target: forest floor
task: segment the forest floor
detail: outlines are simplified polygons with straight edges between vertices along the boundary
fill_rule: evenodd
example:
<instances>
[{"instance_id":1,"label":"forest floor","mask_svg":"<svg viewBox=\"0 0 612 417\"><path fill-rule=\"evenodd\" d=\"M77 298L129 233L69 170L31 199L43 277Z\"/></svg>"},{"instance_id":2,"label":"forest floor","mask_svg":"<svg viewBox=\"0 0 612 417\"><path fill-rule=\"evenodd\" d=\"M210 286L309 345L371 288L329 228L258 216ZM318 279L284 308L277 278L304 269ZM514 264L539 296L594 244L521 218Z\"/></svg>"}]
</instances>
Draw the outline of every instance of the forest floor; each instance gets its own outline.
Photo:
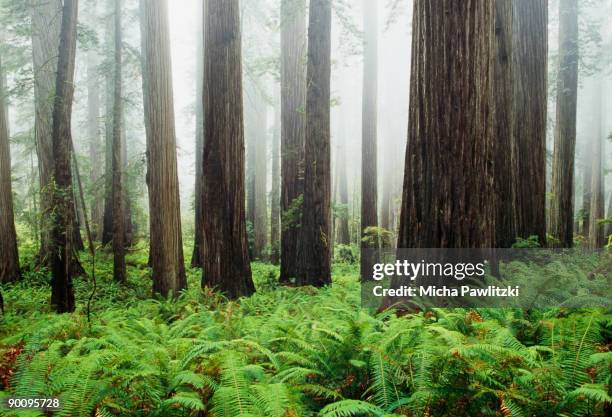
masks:
<instances>
[{"instance_id":1,"label":"forest floor","mask_svg":"<svg viewBox=\"0 0 612 417\"><path fill-rule=\"evenodd\" d=\"M390 311L379 313L361 308L358 263L334 263L333 285L325 289L280 287L277 282L278 266L255 261L252 265L257 294L237 301L228 301L215 292L200 289L201 269L187 269L189 289L176 300L152 300L145 243L128 254L128 284L122 286L112 282L112 256L100 252L95 270L99 287L92 303L90 325L84 310L92 287L90 277L74 279L78 310L72 314L56 315L49 308L49 273L25 270L23 282L2 287L7 311L0 319L0 398L60 396L61 408L54 416L157 416L276 417L315 416L603 416L610 411L610 386L612 315L601 309L433 309L425 313L398 316ZM10 411L0 406L0 416L48 416L40 411ZM575 274L588 275L594 265L577 258ZM83 268L91 271L91 257L82 253ZM532 266L522 266L524 273L543 273ZM33 250L23 249L22 258L32 256Z\"/></svg>"}]
</instances>

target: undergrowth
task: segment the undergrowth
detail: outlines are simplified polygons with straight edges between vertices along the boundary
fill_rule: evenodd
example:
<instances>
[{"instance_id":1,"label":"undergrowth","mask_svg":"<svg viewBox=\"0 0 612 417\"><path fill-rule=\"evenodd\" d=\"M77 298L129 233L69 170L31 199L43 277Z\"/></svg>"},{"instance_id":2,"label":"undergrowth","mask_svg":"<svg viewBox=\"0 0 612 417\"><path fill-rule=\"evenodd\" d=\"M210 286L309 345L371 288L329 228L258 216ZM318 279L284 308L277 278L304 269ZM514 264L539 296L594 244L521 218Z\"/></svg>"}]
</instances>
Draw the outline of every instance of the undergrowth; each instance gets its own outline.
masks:
<instances>
[{"instance_id":1,"label":"undergrowth","mask_svg":"<svg viewBox=\"0 0 612 417\"><path fill-rule=\"evenodd\" d=\"M188 269L189 288L177 300L150 300L150 278L145 251L137 250L128 255L129 282L124 287L112 282L112 258L101 252L97 263L98 291L93 303L91 327L83 310L92 285L87 277L75 279L78 312L59 316L49 311L49 275L44 271L25 271L23 282L3 288L8 313L0 319L0 397L59 396L63 406L56 416L204 416L208 417L387 416L603 416L610 412L611 322L608 313L597 309L549 309L535 310L503 309L434 309L425 313L400 316L391 311L379 313L361 309L357 265L337 262L334 267L334 285L324 289L280 287L277 283L278 267L262 263L252 264L258 292L249 298L229 302L216 292L200 290L200 269ZM3 410L1 416L44 416L38 411L15 413ZM90 268L90 259L83 255L83 267ZM539 272L525 267L524 274Z\"/></svg>"}]
</instances>

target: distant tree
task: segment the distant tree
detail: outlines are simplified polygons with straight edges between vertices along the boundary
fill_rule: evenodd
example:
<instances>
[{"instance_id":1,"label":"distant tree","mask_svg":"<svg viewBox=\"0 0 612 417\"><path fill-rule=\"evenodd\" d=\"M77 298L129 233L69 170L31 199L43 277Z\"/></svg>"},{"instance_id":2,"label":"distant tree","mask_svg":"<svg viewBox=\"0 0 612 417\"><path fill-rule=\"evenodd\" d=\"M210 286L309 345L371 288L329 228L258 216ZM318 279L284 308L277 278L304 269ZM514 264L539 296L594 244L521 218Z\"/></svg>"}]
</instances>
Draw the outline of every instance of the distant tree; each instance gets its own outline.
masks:
<instances>
[{"instance_id":1,"label":"distant tree","mask_svg":"<svg viewBox=\"0 0 612 417\"><path fill-rule=\"evenodd\" d=\"M272 166L271 171L272 179L270 199L270 211L271 215L270 220L270 239L271 255L270 260L273 264L278 265L280 261L280 169L280 145L281 119L280 86L276 80L275 85L274 110L274 128L272 139L272 154L271 158Z\"/></svg>"},{"instance_id":2,"label":"distant tree","mask_svg":"<svg viewBox=\"0 0 612 417\"><path fill-rule=\"evenodd\" d=\"M259 91L256 99L258 103L257 108L257 113L258 123L256 140L254 148L255 157L254 186L254 242L253 253L256 258L261 259L265 258L265 251L268 239L268 219L267 196L267 171L268 149L267 109L268 105L263 91Z\"/></svg>"},{"instance_id":3,"label":"distant tree","mask_svg":"<svg viewBox=\"0 0 612 417\"><path fill-rule=\"evenodd\" d=\"M374 0L363 0L364 44L362 118L361 207L361 245L360 272L362 280L372 275L372 266L377 261L372 251L377 245L377 239L368 239L365 232L369 228L378 227L378 214L377 203L378 199L377 144L378 79L378 2Z\"/></svg>"},{"instance_id":4,"label":"distant tree","mask_svg":"<svg viewBox=\"0 0 612 417\"><path fill-rule=\"evenodd\" d=\"M78 9L78 0L65 0L62 13L55 96L53 108L52 138L54 166L52 208L53 217L51 261L52 281L51 302L58 313L72 312L75 308L75 303L72 279L72 271L74 211L71 168L71 151L72 147L71 126L72 107L74 90L74 77L76 46L76 33Z\"/></svg>"},{"instance_id":5,"label":"distant tree","mask_svg":"<svg viewBox=\"0 0 612 417\"><path fill-rule=\"evenodd\" d=\"M491 163L491 153L494 137L493 115L494 101L493 94L494 2L443 1L414 0L412 62L408 141L406 153L402 208L397 246L401 248L466 248L491 247L494 243L494 210Z\"/></svg>"},{"instance_id":6,"label":"distant tree","mask_svg":"<svg viewBox=\"0 0 612 417\"><path fill-rule=\"evenodd\" d=\"M0 56L0 283L12 282L17 281L20 277L19 261L15 225L14 220L11 169L10 146L9 130L7 114L6 91L4 77L4 71Z\"/></svg>"},{"instance_id":7,"label":"distant tree","mask_svg":"<svg viewBox=\"0 0 612 417\"><path fill-rule=\"evenodd\" d=\"M341 115L339 121L337 154L335 163L336 167L337 197L335 233L335 243L346 245L350 243L349 222L348 204L349 202L348 195L347 170L346 157L347 151L346 123L344 111L340 110Z\"/></svg>"},{"instance_id":8,"label":"distant tree","mask_svg":"<svg viewBox=\"0 0 612 417\"><path fill-rule=\"evenodd\" d=\"M184 263L181 227L180 204L177 163L175 125L168 13L167 0L145 0L143 4L142 24L145 49L142 51L144 68L143 76L146 80L147 92L144 105L147 140L148 173L151 255L153 286L153 293L166 297L171 290L175 296L187 286Z\"/></svg>"},{"instance_id":9,"label":"distant tree","mask_svg":"<svg viewBox=\"0 0 612 417\"><path fill-rule=\"evenodd\" d=\"M300 256L301 262L298 279L299 285L311 285L319 287L331 284L331 183L330 160L330 84L331 62L331 0L311 0L309 11L306 118L304 190L300 248Z\"/></svg>"},{"instance_id":10,"label":"distant tree","mask_svg":"<svg viewBox=\"0 0 612 417\"><path fill-rule=\"evenodd\" d=\"M113 273L115 281L120 282L127 282L125 258L125 230L124 205L123 176L124 178L122 156L123 152L122 127L122 114L123 110L122 97L122 55L121 0L115 0L114 5L115 36L113 70L114 68L114 90L112 144L112 197L113 207L112 224L113 236L112 243L114 259L114 266Z\"/></svg>"},{"instance_id":11,"label":"distant tree","mask_svg":"<svg viewBox=\"0 0 612 417\"><path fill-rule=\"evenodd\" d=\"M543 246L546 242L546 143L547 97L548 11L548 0L533 0L531 1L513 1L513 40L512 49L513 59L514 97L513 128L514 147L512 155L513 166L515 218L514 225L516 235L525 238L536 235Z\"/></svg>"},{"instance_id":12,"label":"distant tree","mask_svg":"<svg viewBox=\"0 0 612 417\"><path fill-rule=\"evenodd\" d=\"M560 0L559 7L559 61L557 87L556 117L552 174L552 198L550 210L550 230L552 235L559 240L562 247L573 247L573 222L574 166L576 135L576 116L579 54L578 33L578 0Z\"/></svg>"},{"instance_id":13,"label":"distant tree","mask_svg":"<svg viewBox=\"0 0 612 417\"><path fill-rule=\"evenodd\" d=\"M300 204L303 193L304 148L305 134L306 84L306 67L305 63L307 42L306 33L306 8L304 0L281 0L281 160L281 258L280 279L281 283L289 283L297 277L299 260L301 256L298 244L298 238L300 231L302 208Z\"/></svg>"},{"instance_id":14,"label":"distant tree","mask_svg":"<svg viewBox=\"0 0 612 417\"><path fill-rule=\"evenodd\" d=\"M215 287L232 299L252 294L255 290L252 278L248 252L244 201L245 197L244 179L245 175L241 43L239 0L207 0L204 16L205 40L204 73L204 132L202 205L206 208L206 214L203 218L204 256L202 287Z\"/></svg>"},{"instance_id":15,"label":"distant tree","mask_svg":"<svg viewBox=\"0 0 612 417\"><path fill-rule=\"evenodd\" d=\"M196 148L195 163L195 220L194 247L191 262L191 267L202 267L204 254L202 250L203 246L203 229L202 218L203 214L202 199L202 181L203 132L204 127L203 112L203 70L204 48L204 40L203 19L198 19L199 23L196 47L196 92L195 115L196 122L195 135ZM203 17L204 9L204 1L202 3L201 12Z\"/></svg>"},{"instance_id":16,"label":"distant tree","mask_svg":"<svg viewBox=\"0 0 612 417\"><path fill-rule=\"evenodd\" d=\"M604 92L604 85L601 74L598 74L595 84L594 99L594 134L591 141L592 145L591 174L591 182L590 187L591 193L588 240L590 248L595 249L603 247L605 242L604 227L600 223L605 218L604 181L603 173L604 165L604 136L602 126L602 111Z\"/></svg>"}]
</instances>

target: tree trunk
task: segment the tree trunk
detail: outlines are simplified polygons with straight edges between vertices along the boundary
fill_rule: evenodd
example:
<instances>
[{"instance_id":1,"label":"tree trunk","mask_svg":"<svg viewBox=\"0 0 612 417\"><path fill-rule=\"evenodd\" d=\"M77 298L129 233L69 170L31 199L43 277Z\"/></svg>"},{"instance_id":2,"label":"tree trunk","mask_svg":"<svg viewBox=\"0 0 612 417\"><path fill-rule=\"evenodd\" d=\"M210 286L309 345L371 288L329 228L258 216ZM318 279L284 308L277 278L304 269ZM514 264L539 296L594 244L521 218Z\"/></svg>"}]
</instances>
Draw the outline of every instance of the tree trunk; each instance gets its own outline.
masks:
<instances>
[{"instance_id":1,"label":"tree trunk","mask_svg":"<svg viewBox=\"0 0 612 417\"><path fill-rule=\"evenodd\" d=\"M17 281L20 277L18 251L16 233L14 220L11 172L10 143L8 122L8 105L6 101L6 94L4 73L0 56L0 197L0 283L4 283Z\"/></svg>"},{"instance_id":2,"label":"tree trunk","mask_svg":"<svg viewBox=\"0 0 612 417\"><path fill-rule=\"evenodd\" d=\"M32 48L34 79L35 109L35 122L34 131L38 163L40 191L41 225L41 242L39 256L40 265L48 265L50 260L50 252L52 244L51 235L53 225L50 220L52 196L51 183L54 167L52 140L52 118L57 68L57 52L59 47L62 6L61 0L37 0L31 7L32 31Z\"/></svg>"},{"instance_id":3,"label":"tree trunk","mask_svg":"<svg viewBox=\"0 0 612 417\"><path fill-rule=\"evenodd\" d=\"M103 195L100 191L99 183L102 177L102 167L101 165L103 145L100 136L100 126L99 121L100 115L99 90L98 83L99 81L97 73L98 69L97 54L95 50L89 50L87 58L87 80L88 114L87 119L89 142L89 153L91 166L90 179L92 185L93 197L91 205L91 221L94 240L101 238L101 234L103 210Z\"/></svg>"},{"instance_id":4,"label":"tree trunk","mask_svg":"<svg viewBox=\"0 0 612 417\"><path fill-rule=\"evenodd\" d=\"M361 279L364 280L371 276L373 264L377 262L372 250L379 246L378 238L367 232L369 227L378 227L377 208L378 193L377 188L378 181L377 170L377 107L378 73L378 21L377 1L363 0L364 44L362 119L362 153L361 176L361 246L360 269Z\"/></svg>"},{"instance_id":5,"label":"tree trunk","mask_svg":"<svg viewBox=\"0 0 612 417\"><path fill-rule=\"evenodd\" d=\"M349 218L349 206L348 191L347 176L346 157L336 158L337 170L337 179L339 210L337 215L336 236L336 243L346 245L350 244L350 237L348 220ZM347 155L347 141L345 125L346 123L346 116L345 111L342 111L339 130L338 146L337 155Z\"/></svg>"},{"instance_id":6,"label":"tree trunk","mask_svg":"<svg viewBox=\"0 0 612 417\"><path fill-rule=\"evenodd\" d=\"M514 144L512 156L514 185L513 189L515 210L515 235L524 238L537 235L541 245L546 245L546 154L547 88L548 0L533 0L529 1L514 1L513 20L514 41L512 47L513 54L514 98L514 115L513 130Z\"/></svg>"},{"instance_id":7,"label":"tree trunk","mask_svg":"<svg viewBox=\"0 0 612 417\"><path fill-rule=\"evenodd\" d=\"M604 237L609 241L610 237L612 234L612 222L605 224L605 230ZM610 221L612 221L612 191L610 191L610 195L608 207L607 216L606 218Z\"/></svg>"},{"instance_id":8,"label":"tree trunk","mask_svg":"<svg viewBox=\"0 0 612 417\"><path fill-rule=\"evenodd\" d=\"M203 111L203 69L204 47L203 43L204 39L204 30L200 25L198 34L196 54L196 101L195 105L196 127L195 131L196 135L195 141L196 145L195 170L195 200L194 245L191 263L191 267L202 267L204 254L202 251L203 243L203 222L202 218L203 214L202 199L202 179L203 129L204 128ZM200 12L204 13L204 5ZM200 21L200 24L204 23Z\"/></svg>"},{"instance_id":9,"label":"tree trunk","mask_svg":"<svg viewBox=\"0 0 612 417\"><path fill-rule=\"evenodd\" d=\"M298 261L301 256L298 243L300 231L302 207L305 128L306 84L306 67L304 63L307 41L306 36L305 5L304 0L281 0L281 257L280 282L289 283L296 279L298 271Z\"/></svg>"},{"instance_id":10,"label":"tree trunk","mask_svg":"<svg viewBox=\"0 0 612 417\"><path fill-rule=\"evenodd\" d=\"M512 44L513 28L513 0L495 0L495 64L494 68L496 85L495 103L494 184L496 194L495 243L495 248L510 248L516 239L513 188L513 179L517 173L513 172L512 161L513 139L513 112L514 108Z\"/></svg>"},{"instance_id":11,"label":"tree trunk","mask_svg":"<svg viewBox=\"0 0 612 417\"><path fill-rule=\"evenodd\" d=\"M203 266L202 287L215 287L232 299L252 294L255 290L252 279L248 251L245 214L245 169L242 82L240 13L238 0L207 0L204 16L205 37L204 78L204 132L202 205L206 208L206 214L203 218L204 232L204 249L205 257Z\"/></svg>"},{"instance_id":12,"label":"tree trunk","mask_svg":"<svg viewBox=\"0 0 612 417\"><path fill-rule=\"evenodd\" d=\"M255 156L254 189L254 222L253 226L254 236L254 245L253 252L255 258L260 259L265 258L265 251L267 243L268 225L267 192L267 160L268 156L267 151L268 134L267 127L267 103L265 99L263 91L258 90L256 93L256 127L254 131L255 144L254 149Z\"/></svg>"},{"instance_id":13,"label":"tree trunk","mask_svg":"<svg viewBox=\"0 0 612 417\"><path fill-rule=\"evenodd\" d=\"M494 200L492 182L492 151L494 136L493 114L494 104L492 79L494 67L494 3L477 0L447 0L432 2L428 0L414 0L412 59L408 141L398 242L398 248L487 248L494 244Z\"/></svg>"},{"instance_id":14,"label":"tree trunk","mask_svg":"<svg viewBox=\"0 0 612 417\"><path fill-rule=\"evenodd\" d=\"M591 173L592 169L591 165L592 149L592 142L593 138L587 137L586 143L582 150L584 154L582 159L583 167L583 188L582 199L583 197L582 206L582 228L581 232L585 239L588 239L589 233L591 194Z\"/></svg>"},{"instance_id":15,"label":"tree trunk","mask_svg":"<svg viewBox=\"0 0 612 417\"><path fill-rule=\"evenodd\" d=\"M76 46L76 33L78 9L78 0L65 0L62 15L57 72L56 90L53 109L52 138L54 166L54 189L52 203L52 209L54 213L52 235L53 247L51 251L52 290L51 303L58 313L72 312L75 308L75 303L72 276L73 237L72 230L74 223L74 206L72 186L71 161L71 126L72 106L74 90L74 77Z\"/></svg>"},{"instance_id":16,"label":"tree trunk","mask_svg":"<svg viewBox=\"0 0 612 417\"><path fill-rule=\"evenodd\" d=\"M122 58L121 54L122 44L121 11L121 0L115 0L114 20L115 24L114 72L114 94L112 144L112 208L113 212L112 221L113 238L112 243L114 259L114 266L113 273L115 281L122 283L127 282L125 258L125 224L124 211L123 168L122 114Z\"/></svg>"},{"instance_id":17,"label":"tree trunk","mask_svg":"<svg viewBox=\"0 0 612 417\"><path fill-rule=\"evenodd\" d=\"M144 75L148 91L144 105L147 128L148 181L149 191L151 253L153 286L153 293L166 297L170 291L176 296L178 292L186 288L186 280L183 255L177 161L171 61L168 21L167 0L149 0L144 2L143 22L145 46L143 51Z\"/></svg>"},{"instance_id":18,"label":"tree trunk","mask_svg":"<svg viewBox=\"0 0 612 417\"><path fill-rule=\"evenodd\" d=\"M602 109L604 93L604 84L602 81L602 75L598 75L598 78L595 84L594 99L595 99L594 108L595 112L594 116L594 135L592 139L592 157L591 164L592 168L591 177L591 194L588 241L591 249L603 248L605 242L604 231L604 227L600 223L605 217L604 187L603 166L603 159L605 155L603 142L604 140L604 135L602 127Z\"/></svg>"},{"instance_id":19,"label":"tree trunk","mask_svg":"<svg viewBox=\"0 0 612 417\"><path fill-rule=\"evenodd\" d=\"M298 284L303 285L310 285L321 287L331 283L331 183L330 160L330 84L331 62L331 0L312 0L309 9L306 120L304 190L301 235L301 263Z\"/></svg>"},{"instance_id":20,"label":"tree trunk","mask_svg":"<svg viewBox=\"0 0 612 417\"><path fill-rule=\"evenodd\" d=\"M559 68L557 82L557 93L556 116L552 176L552 197L550 213L550 230L552 235L559 240L560 247L569 247L573 246L573 209L574 163L576 136L576 111L579 49L578 40L578 5L577 0L560 0L559 11Z\"/></svg>"},{"instance_id":21,"label":"tree trunk","mask_svg":"<svg viewBox=\"0 0 612 417\"><path fill-rule=\"evenodd\" d=\"M270 242L271 242L271 259L272 264L278 265L280 261L280 170L280 142L281 120L280 85L275 84L274 110L275 114L274 129L272 140L272 179L270 200L271 214L270 222L271 226Z\"/></svg>"},{"instance_id":22,"label":"tree trunk","mask_svg":"<svg viewBox=\"0 0 612 417\"><path fill-rule=\"evenodd\" d=\"M114 72L108 69L105 73L105 175L104 194L105 192L103 219L102 240L102 244L106 245L111 243L113 239L113 201L112 197L113 179L112 157L113 145L113 123L114 101ZM113 59L111 52L114 48L115 37L114 18L114 2L109 0L107 14L109 16L106 26L106 35L107 49L110 53L107 57L108 63Z\"/></svg>"}]
</instances>

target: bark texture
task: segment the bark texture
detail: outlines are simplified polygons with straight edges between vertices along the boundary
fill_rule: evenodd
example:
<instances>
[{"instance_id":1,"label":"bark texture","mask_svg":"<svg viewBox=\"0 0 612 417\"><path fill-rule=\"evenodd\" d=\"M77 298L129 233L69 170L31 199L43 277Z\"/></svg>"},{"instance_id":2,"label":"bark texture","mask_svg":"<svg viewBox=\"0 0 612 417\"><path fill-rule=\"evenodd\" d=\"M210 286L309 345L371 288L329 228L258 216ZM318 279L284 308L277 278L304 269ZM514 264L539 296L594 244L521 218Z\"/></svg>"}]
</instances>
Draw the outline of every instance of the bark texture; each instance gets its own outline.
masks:
<instances>
[{"instance_id":1,"label":"bark texture","mask_svg":"<svg viewBox=\"0 0 612 417\"><path fill-rule=\"evenodd\" d=\"M204 22L205 31L204 84L204 132L202 205L207 209L203 219L204 231L204 250L206 254L203 266L202 287L216 287L232 299L252 294L255 290L252 279L248 251L245 214L245 164L242 85L240 12L238 0L207 0Z\"/></svg>"},{"instance_id":2,"label":"bark texture","mask_svg":"<svg viewBox=\"0 0 612 417\"><path fill-rule=\"evenodd\" d=\"M6 99L5 78L0 56L0 283L4 283L17 281L20 277L19 263L17 241L14 219L11 171L10 145L7 104Z\"/></svg>"},{"instance_id":3,"label":"bark texture","mask_svg":"<svg viewBox=\"0 0 612 417\"><path fill-rule=\"evenodd\" d=\"M102 223L103 217L103 194L100 190L99 186L103 176L102 168L103 146L100 134L100 105L99 98L100 94L99 87L97 54L95 50L88 51L87 62L87 95L88 109L87 120L89 144L89 154L91 166L90 177L90 181L92 185L93 199L91 203L91 221L93 237L95 240L101 238Z\"/></svg>"},{"instance_id":4,"label":"bark texture","mask_svg":"<svg viewBox=\"0 0 612 417\"><path fill-rule=\"evenodd\" d=\"M494 242L494 219L492 156L494 135L493 116L494 103L492 78L494 67L494 3L477 0L446 0L440 1L416 0L414 4L411 82L408 141L398 242L398 248L467 248L490 247Z\"/></svg>"},{"instance_id":5,"label":"bark texture","mask_svg":"<svg viewBox=\"0 0 612 417\"><path fill-rule=\"evenodd\" d=\"M546 245L546 147L547 95L548 0L538 0L526 1L514 1L513 30L514 34L513 51L513 74L515 82L513 135L515 139L512 157L513 163L515 218L516 235L523 238L538 236L541 245Z\"/></svg>"},{"instance_id":6,"label":"bark texture","mask_svg":"<svg viewBox=\"0 0 612 417\"><path fill-rule=\"evenodd\" d=\"M331 0L312 0L309 9L307 84L306 120L304 188L300 250L301 267L300 265L298 284L321 287L331 283L331 182L330 159L330 84L331 62Z\"/></svg>"},{"instance_id":7,"label":"bark texture","mask_svg":"<svg viewBox=\"0 0 612 417\"><path fill-rule=\"evenodd\" d=\"M513 45L512 41L513 33L513 0L495 0L495 65L494 69L496 86L495 105L494 181L496 199L495 236L496 234L495 248L510 248L516 239L513 178L518 175L513 172L512 155L514 141L513 132L513 113L514 109L513 80Z\"/></svg>"},{"instance_id":8,"label":"bark texture","mask_svg":"<svg viewBox=\"0 0 612 417\"><path fill-rule=\"evenodd\" d=\"M550 212L550 232L558 240L561 247L573 247L573 219L574 165L576 134L576 113L579 50L578 39L578 5L577 0L560 0L559 7L559 66L557 83L556 114L552 176L552 198Z\"/></svg>"},{"instance_id":9,"label":"bark texture","mask_svg":"<svg viewBox=\"0 0 612 417\"><path fill-rule=\"evenodd\" d=\"M148 126L147 130L148 182L149 191L151 255L153 286L153 293L166 297L171 291L175 296L187 286L184 264L181 228L179 185L178 178L172 76L167 0L147 0L143 6L143 21L145 48L143 52L144 74L148 91L144 105L145 109L145 122Z\"/></svg>"},{"instance_id":10,"label":"bark texture","mask_svg":"<svg viewBox=\"0 0 612 417\"><path fill-rule=\"evenodd\" d=\"M114 20L115 24L114 69L114 99L113 108L112 149L112 226L113 234L112 244L114 259L114 265L113 274L116 282L127 282L125 258L125 236L124 201L123 166L122 113L122 55L121 0L115 0Z\"/></svg>"},{"instance_id":11,"label":"bark texture","mask_svg":"<svg viewBox=\"0 0 612 417\"><path fill-rule=\"evenodd\" d=\"M378 239L370 233L366 233L369 227L378 227L378 216L377 202L378 198L377 151L378 69L378 24L377 1L363 0L364 48L362 104L362 148L361 179L361 245L360 270L362 281L372 274L372 266L377 261L372 250L378 247Z\"/></svg>"},{"instance_id":12,"label":"bark texture","mask_svg":"<svg viewBox=\"0 0 612 417\"><path fill-rule=\"evenodd\" d=\"M202 183L203 179L202 174L203 134L204 124L203 104L202 100L203 94L203 85L204 33L203 26L200 26L198 34L196 54L196 95L195 110L196 126L195 131L196 135L195 140L195 149L196 153L195 160L195 219L194 224L195 228L194 237L194 245L191 262L191 267L202 267L204 253L202 252L203 244L203 228ZM204 12L204 4L200 12Z\"/></svg>"},{"instance_id":13,"label":"bark texture","mask_svg":"<svg viewBox=\"0 0 612 417\"><path fill-rule=\"evenodd\" d=\"M303 190L306 90L306 67L305 63L307 42L306 33L305 4L304 0L281 0L281 259L280 282L289 283L296 279L299 265L300 253L298 242L300 231L302 207L300 203Z\"/></svg>"},{"instance_id":14,"label":"bark texture","mask_svg":"<svg viewBox=\"0 0 612 417\"><path fill-rule=\"evenodd\" d=\"M72 108L74 89L74 77L76 46L76 32L78 9L78 0L65 0L63 6L59 48L56 85L55 89L56 93L53 107L52 142L54 165L54 180L52 204L53 217L51 262L52 282L51 303L58 313L72 312L75 308L75 304L72 275L74 207L71 168L71 150L72 146L71 127Z\"/></svg>"}]
</instances>

